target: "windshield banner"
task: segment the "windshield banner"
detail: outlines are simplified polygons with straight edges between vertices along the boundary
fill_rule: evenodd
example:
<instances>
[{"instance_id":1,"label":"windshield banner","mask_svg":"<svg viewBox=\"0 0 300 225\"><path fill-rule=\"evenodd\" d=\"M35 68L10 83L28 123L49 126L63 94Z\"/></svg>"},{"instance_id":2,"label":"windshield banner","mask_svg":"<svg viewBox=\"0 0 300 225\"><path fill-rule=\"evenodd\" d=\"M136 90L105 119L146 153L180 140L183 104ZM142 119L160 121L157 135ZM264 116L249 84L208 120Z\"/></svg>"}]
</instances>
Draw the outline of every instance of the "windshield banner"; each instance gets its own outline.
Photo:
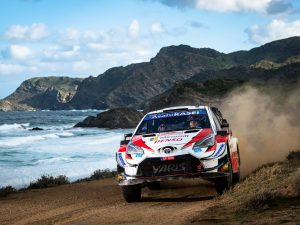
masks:
<instances>
[{"instance_id":1,"label":"windshield banner","mask_svg":"<svg viewBox=\"0 0 300 225\"><path fill-rule=\"evenodd\" d=\"M207 114L206 110L204 109L200 110L187 111L177 112L162 113L147 115L144 119L144 120L148 120L164 118L169 117L185 116L194 115L203 115Z\"/></svg>"}]
</instances>

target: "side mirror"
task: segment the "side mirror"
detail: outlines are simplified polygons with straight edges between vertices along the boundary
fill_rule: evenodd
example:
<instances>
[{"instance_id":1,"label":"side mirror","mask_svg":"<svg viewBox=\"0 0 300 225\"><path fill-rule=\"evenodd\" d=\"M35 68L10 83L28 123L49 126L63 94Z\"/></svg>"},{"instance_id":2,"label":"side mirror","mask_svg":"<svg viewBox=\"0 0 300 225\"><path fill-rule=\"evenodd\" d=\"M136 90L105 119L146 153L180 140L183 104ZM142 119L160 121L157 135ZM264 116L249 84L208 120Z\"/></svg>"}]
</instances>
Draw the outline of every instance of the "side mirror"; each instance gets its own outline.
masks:
<instances>
[{"instance_id":1,"label":"side mirror","mask_svg":"<svg viewBox=\"0 0 300 225\"><path fill-rule=\"evenodd\" d=\"M227 123L222 123L221 126L221 128L228 128L229 126L229 124Z\"/></svg>"},{"instance_id":2,"label":"side mirror","mask_svg":"<svg viewBox=\"0 0 300 225\"><path fill-rule=\"evenodd\" d=\"M229 125L226 119L222 119L221 128L228 128L229 126Z\"/></svg>"},{"instance_id":3,"label":"side mirror","mask_svg":"<svg viewBox=\"0 0 300 225\"><path fill-rule=\"evenodd\" d=\"M133 134L134 133L129 133L124 135L124 140L130 140Z\"/></svg>"},{"instance_id":4,"label":"side mirror","mask_svg":"<svg viewBox=\"0 0 300 225\"><path fill-rule=\"evenodd\" d=\"M218 132L217 130L217 135L223 136L227 136L229 134L227 130L219 130Z\"/></svg>"}]
</instances>

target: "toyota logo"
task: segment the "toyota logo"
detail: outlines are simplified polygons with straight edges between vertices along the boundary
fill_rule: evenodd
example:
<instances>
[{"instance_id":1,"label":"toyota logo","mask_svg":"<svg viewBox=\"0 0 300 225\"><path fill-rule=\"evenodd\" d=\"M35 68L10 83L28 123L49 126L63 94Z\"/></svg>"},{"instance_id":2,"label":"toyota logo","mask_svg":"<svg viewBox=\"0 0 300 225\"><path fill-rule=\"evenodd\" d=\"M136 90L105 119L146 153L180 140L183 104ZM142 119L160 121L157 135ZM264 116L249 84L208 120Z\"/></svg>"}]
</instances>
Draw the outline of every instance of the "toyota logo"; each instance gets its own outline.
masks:
<instances>
[{"instance_id":1,"label":"toyota logo","mask_svg":"<svg viewBox=\"0 0 300 225\"><path fill-rule=\"evenodd\" d=\"M172 153L173 149L169 148L171 147L167 147L166 148L165 147L163 151L165 154L169 154Z\"/></svg>"}]
</instances>

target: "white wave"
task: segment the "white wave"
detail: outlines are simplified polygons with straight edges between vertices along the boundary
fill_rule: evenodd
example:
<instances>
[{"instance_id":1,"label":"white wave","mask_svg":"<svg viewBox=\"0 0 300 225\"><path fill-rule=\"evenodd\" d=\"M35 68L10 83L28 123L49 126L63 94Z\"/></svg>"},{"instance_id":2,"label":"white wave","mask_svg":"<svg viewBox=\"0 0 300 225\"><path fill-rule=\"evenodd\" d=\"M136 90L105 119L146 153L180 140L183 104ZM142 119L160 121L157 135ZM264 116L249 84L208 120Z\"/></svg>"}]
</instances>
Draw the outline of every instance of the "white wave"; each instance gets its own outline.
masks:
<instances>
[{"instance_id":1,"label":"white wave","mask_svg":"<svg viewBox=\"0 0 300 225\"><path fill-rule=\"evenodd\" d=\"M59 163L63 163L75 161L75 160L69 157L55 157L47 159L42 159L38 160L32 164L36 165L40 164L42 165L55 164Z\"/></svg>"},{"instance_id":2,"label":"white wave","mask_svg":"<svg viewBox=\"0 0 300 225\"><path fill-rule=\"evenodd\" d=\"M55 135L59 136L60 137L69 137L74 136L74 134L70 132L63 132L61 133L56 133Z\"/></svg>"},{"instance_id":3,"label":"white wave","mask_svg":"<svg viewBox=\"0 0 300 225\"><path fill-rule=\"evenodd\" d=\"M50 139L59 138L59 136L55 134L47 134L43 135L29 136L23 137L19 137L9 138L2 140L0 140L0 147L9 147L21 145L30 143L43 140Z\"/></svg>"},{"instance_id":4,"label":"white wave","mask_svg":"<svg viewBox=\"0 0 300 225\"><path fill-rule=\"evenodd\" d=\"M29 123L25 123L21 124L13 123L15 124L6 124L0 125L0 131L7 131L15 129L24 129L30 125Z\"/></svg>"}]
</instances>

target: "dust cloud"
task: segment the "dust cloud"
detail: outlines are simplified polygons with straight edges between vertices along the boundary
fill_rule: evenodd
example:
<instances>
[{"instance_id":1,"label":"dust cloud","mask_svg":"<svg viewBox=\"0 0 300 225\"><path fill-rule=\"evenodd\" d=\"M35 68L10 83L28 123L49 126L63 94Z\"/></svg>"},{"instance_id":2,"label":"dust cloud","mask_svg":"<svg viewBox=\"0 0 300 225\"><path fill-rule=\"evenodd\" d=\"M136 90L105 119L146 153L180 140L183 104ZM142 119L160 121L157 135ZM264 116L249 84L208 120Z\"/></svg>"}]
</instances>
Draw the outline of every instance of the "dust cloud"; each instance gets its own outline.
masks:
<instances>
[{"instance_id":1,"label":"dust cloud","mask_svg":"<svg viewBox=\"0 0 300 225\"><path fill-rule=\"evenodd\" d=\"M258 167L263 164L284 159L290 151L300 149L300 88L296 88L288 91L273 91L266 94L251 86L246 86L232 92L221 107L223 115L229 122L233 133L239 140L239 144L241 163L241 170L242 176L245 176Z\"/></svg>"}]
</instances>

